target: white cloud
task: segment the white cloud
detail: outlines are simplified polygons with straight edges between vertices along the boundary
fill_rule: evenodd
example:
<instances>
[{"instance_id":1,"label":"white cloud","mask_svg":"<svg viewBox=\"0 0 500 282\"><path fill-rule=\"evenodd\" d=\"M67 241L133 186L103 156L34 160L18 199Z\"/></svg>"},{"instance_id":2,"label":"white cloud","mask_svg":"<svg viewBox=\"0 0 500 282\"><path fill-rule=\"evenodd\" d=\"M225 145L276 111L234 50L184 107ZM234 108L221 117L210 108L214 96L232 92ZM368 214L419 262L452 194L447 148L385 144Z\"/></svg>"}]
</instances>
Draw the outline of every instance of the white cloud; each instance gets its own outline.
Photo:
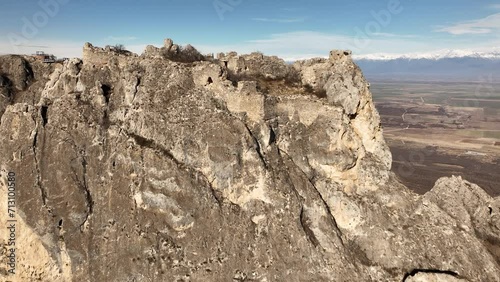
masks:
<instances>
[{"instance_id":1,"label":"white cloud","mask_svg":"<svg viewBox=\"0 0 500 282\"><path fill-rule=\"evenodd\" d=\"M294 23L303 22L306 20L303 18L254 18L251 20L262 22L266 22L283 23Z\"/></svg>"},{"instance_id":2,"label":"white cloud","mask_svg":"<svg viewBox=\"0 0 500 282\"><path fill-rule=\"evenodd\" d=\"M50 40L32 40L15 45L7 41L0 40L0 54L17 54L26 55L33 54L37 51L42 51L49 54L52 54L60 58L66 57L71 58L77 57L81 59L84 42L72 41ZM138 54L142 54L148 44L134 44L132 45L125 45L125 48L130 51ZM107 44L104 42L91 42L96 46L104 47Z\"/></svg>"},{"instance_id":3,"label":"white cloud","mask_svg":"<svg viewBox=\"0 0 500 282\"><path fill-rule=\"evenodd\" d=\"M421 40L408 38L404 35L401 36L397 35L390 37L370 36L363 34L352 36L309 31L298 31L294 32L275 34L263 39L258 39L231 45L195 45L201 52L211 52L215 53L220 52L236 51L240 53L248 53L258 51L271 55L277 55L286 60L290 60L317 57L323 57L328 56L330 50L335 49L347 49L351 50L356 54L367 54L383 52L389 52L396 53L402 50L415 52L422 51L426 51L433 46Z\"/></svg>"},{"instance_id":4,"label":"white cloud","mask_svg":"<svg viewBox=\"0 0 500 282\"><path fill-rule=\"evenodd\" d=\"M258 50L268 55L276 55L286 60L292 60L316 57L327 57L331 49L352 50L354 55L366 55L380 53L399 54L404 53L431 52L442 49L466 49L487 51L500 46L500 37L493 36L489 39L480 41L474 40L465 40L461 37L457 38L426 38L412 35L386 34L367 34L361 33L353 35L347 35L308 31L294 31L296 32L281 33L227 45L223 44L198 44L191 42L199 50L203 53L213 53L235 51L239 53L250 53ZM9 54L31 54L39 50L61 57L81 57L84 42L48 40L33 40L26 42L25 46L13 46L7 41L0 39L0 53ZM133 44L125 44L125 48L140 55L147 45L142 42L137 42ZM92 43L96 46L104 46L109 43L101 41ZM48 48L35 47L33 46L45 46ZM162 45L156 42L157 47Z\"/></svg>"},{"instance_id":5,"label":"white cloud","mask_svg":"<svg viewBox=\"0 0 500 282\"><path fill-rule=\"evenodd\" d=\"M25 42L21 44L13 44L7 41L0 40L0 53L7 54L32 54L38 51L44 51L45 53L57 55L55 56L60 57L82 57L82 50L84 42L63 41L49 40L32 40Z\"/></svg>"},{"instance_id":6,"label":"white cloud","mask_svg":"<svg viewBox=\"0 0 500 282\"><path fill-rule=\"evenodd\" d=\"M298 31L294 32L275 34L266 38L253 40L230 45L210 45L196 44L195 47L204 53L213 53L235 51L239 53L248 53L256 51L260 51L267 55L276 55L286 60L292 61L292 60L316 57L327 57L331 49L342 49L352 50L354 55L366 55L380 53L388 53L392 54L434 52L437 50L448 49L466 49L487 51L500 45L500 38L493 38L479 42L476 40L471 41L454 39L430 38L423 38L419 36L411 35L379 36L361 34L352 36L309 31Z\"/></svg>"},{"instance_id":7,"label":"white cloud","mask_svg":"<svg viewBox=\"0 0 500 282\"><path fill-rule=\"evenodd\" d=\"M441 27L436 30L438 32L446 32L454 35L477 34L488 34L500 31L500 13L496 13L485 18L457 23L449 26Z\"/></svg>"},{"instance_id":8,"label":"white cloud","mask_svg":"<svg viewBox=\"0 0 500 282\"><path fill-rule=\"evenodd\" d=\"M125 48L130 51L134 53L139 54L139 55L143 53L147 45L154 45L152 44L136 44L134 45L125 45Z\"/></svg>"},{"instance_id":9,"label":"white cloud","mask_svg":"<svg viewBox=\"0 0 500 282\"><path fill-rule=\"evenodd\" d=\"M137 37L131 36L107 36L109 37L105 38L106 41L121 42L125 42L134 41L138 39Z\"/></svg>"},{"instance_id":10,"label":"white cloud","mask_svg":"<svg viewBox=\"0 0 500 282\"><path fill-rule=\"evenodd\" d=\"M391 37L408 38L415 38L419 36L414 35L402 35L390 33L386 33L380 32L378 33L372 33L373 36L387 37Z\"/></svg>"},{"instance_id":11,"label":"white cloud","mask_svg":"<svg viewBox=\"0 0 500 282\"><path fill-rule=\"evenodd\" d=\"M385 33L379 32L381 33L373 33L374 36L390 37L394 37L397 35L389 33Z\"/></svg>"}]
</instances>

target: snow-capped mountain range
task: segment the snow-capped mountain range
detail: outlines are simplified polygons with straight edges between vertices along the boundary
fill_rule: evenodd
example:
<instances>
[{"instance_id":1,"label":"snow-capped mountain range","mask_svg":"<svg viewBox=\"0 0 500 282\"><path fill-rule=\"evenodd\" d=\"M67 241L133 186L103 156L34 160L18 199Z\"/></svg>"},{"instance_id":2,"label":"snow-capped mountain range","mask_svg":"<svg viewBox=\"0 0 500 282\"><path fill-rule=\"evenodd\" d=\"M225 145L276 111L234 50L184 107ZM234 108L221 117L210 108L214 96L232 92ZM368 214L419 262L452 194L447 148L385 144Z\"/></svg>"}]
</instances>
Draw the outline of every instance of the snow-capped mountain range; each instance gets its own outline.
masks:
<instances>
[{"instance_id":1,"label":"snow-capped mountain range","mask_svg":"<svg viewBox=\"0 0 500 282\"><path fill-rule=\"evenodd\" d=\"M352 57L356 60L376 60L383 61L401 59L406 59L411 60L420 59L437 60L451 58L471 58L494 59L500 59L500 50L484 51L460 50L441 50L439 51L424 53L397 54L389 54L383 53L363 55L355 55Z\"/></svg>"},{"instance_id":2,"label":"snow-capped mountain range","mask_svg":"<svg viewBox=\"0 0 500 282\"><path fill-rule=\"evenodd\" d=\"M489 81L500 82L500 50L480 51L456 50L443 50L430 53L419 53L399 55L389 54L353 55L353 58L363 71L368 79L375 80L379 79L384 80L388 79L393 80L427 80L442 81L484 81L486 77Z\"/></svg>"}]
</instances>

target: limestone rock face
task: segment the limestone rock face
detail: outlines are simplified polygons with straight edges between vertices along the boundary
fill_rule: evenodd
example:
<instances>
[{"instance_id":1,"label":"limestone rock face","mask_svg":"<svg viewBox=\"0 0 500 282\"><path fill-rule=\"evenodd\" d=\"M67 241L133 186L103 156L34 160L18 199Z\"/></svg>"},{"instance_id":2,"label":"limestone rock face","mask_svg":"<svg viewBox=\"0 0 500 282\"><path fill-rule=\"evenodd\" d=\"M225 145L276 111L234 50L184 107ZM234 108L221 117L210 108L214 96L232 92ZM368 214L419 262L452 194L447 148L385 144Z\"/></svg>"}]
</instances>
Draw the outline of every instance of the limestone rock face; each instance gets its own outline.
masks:
<instances>
[{"instance_id":1,"label":"limestone rock face","mask_svg":"<svg viewBox=\"0 0 500 282\"><path fill-rule=\"evenodd\" d=\"M0 115L4 113L7 106L13 102L15 94L15 92L25 90L29 84L33 79L33 72L26 60L19 56L2 56L0 59Z\"/></svg>"},{"instance_id":2,"label":"limestone rock face","mask_svg":"<svg viewBox=\"0 0 500 282\"><path fill-rule=\"evenodd\" d=\"M6 219L6 176L11 170L17 174L18 250L17 281L202 281L500 281L499 251L499 200L491 198L478 187L457 177L440 179L428 195L418 196L399 183L390 171L391 155L383 139L379 117L374 107L367 82L346 51L332 51L329 59L316 59L299 62L292 66L279 59L258 54L218 56L219 60L182 63L155 56L159 51L150 45L142 56L121 54L85 44L83 60L75 59L48 68L23 58L33 71L33 80L27 79L24 87L13 93L0 122L0 218ZM260 92L252 76L281 81L294 72L302 85L325 90L328 96L323 99L299 90L287 96ZM17 64L12 58L2 57L2 69L10 80L20 75L3 64ZM227 78L236 69L247 76L236 84ZM0 228L0 244L6 248L7 230ZM166 40L164 48L174 49L173 41ZM7 267L2 263L0 273L7 275Z\"/></svg>"},{"instance_id":3,"label":"limestone rock face","mask_svg":"<svg viewBox=\"0 0 500 282\"><path fill-rule=\"evenodd\" d=\"M27 60L20 56L0 56L0 73L2 73L2 80L0 85L5 86L9 81L13 88L20 90L25 90L30 83L33 79L33 71L30 65Z\"/></svg>"},{"instance_id":4,"label":"limestone rock face","mask_svg":"<svg viewBox=\"0 0 500 282\"><path fill-rule=\"evenodd\" d=\"M21 56L11 55L9 56L0 56L0 117L4 112L8 105L19 103L28 103L33 105L40 99L41 91L54 70L54 67L48 64L44 64L33 58L25 58ZM36 72L38 77L33 76Z\"/></svg>"},{"instance_id":5,"label":"limestone rock face","mask_svg":"<svg viewBox=\"0 0 500 282\"><path fill-rule=\"evenodd\" d=\"M246 55L239 55L235 52L231 52L226 54L219 54L219 62L224 65L230 73L246 77L259 76L268 79L284 79L294 75L294 70L292 66L286 64L284 60L275 56L264 56L262 53L256 52Z\"/></svg>"}]
</instances>

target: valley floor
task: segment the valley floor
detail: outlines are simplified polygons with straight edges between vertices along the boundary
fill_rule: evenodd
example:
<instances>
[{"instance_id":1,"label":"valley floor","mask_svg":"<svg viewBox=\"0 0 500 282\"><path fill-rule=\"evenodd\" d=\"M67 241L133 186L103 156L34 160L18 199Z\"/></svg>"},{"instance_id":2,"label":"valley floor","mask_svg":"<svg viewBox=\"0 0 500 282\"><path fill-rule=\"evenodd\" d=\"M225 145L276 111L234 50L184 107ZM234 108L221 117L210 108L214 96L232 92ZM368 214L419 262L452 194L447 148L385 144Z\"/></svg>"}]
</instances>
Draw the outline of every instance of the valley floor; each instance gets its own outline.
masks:
<instances>
[{"instance_id":1,"label":"valley floor","mask_svg":"<svg viewBox=\"0 0 500 282\"><path fill-rule=\"evenodd\" d=\"M492 83L454 83L390 82L378 81L373 83L371 88L376 106L381 116L385 137L393 155L393 170L405 185L419 193L424 193L432 188L436 180L443 176L460 175L470 181L479 185L494 197L500 195L500 176L499 172L500 164L500 85Z\"/></svg>"}]
</instances>

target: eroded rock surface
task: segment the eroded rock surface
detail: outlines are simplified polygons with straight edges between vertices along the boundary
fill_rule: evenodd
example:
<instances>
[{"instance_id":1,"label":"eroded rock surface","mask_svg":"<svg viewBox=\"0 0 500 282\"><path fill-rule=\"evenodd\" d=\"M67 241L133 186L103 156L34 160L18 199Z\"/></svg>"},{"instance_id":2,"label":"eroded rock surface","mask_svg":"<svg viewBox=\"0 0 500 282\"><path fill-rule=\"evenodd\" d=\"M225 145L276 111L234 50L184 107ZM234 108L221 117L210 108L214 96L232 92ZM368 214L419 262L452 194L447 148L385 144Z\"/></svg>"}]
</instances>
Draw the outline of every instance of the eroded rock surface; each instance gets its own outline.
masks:
<instances>
[{"instance_id":1,"label":"eroded rock surface","mask_svg":"<svg viewBox=\"0 0 500 282\"><path fill-rule=\"evenodd\" d=\"M1 104L4 109L0 126L0 217L6 218L6 175L11 170L18 175L19 246L16 281L214 281L500 281L500 249L499 200L491 198L478 187L457 177L440 179L429 194L420 197L400 184L390 171L391 155L383 139L378 115L373 104L368 84L347 51L332 51L329 58L298 62L292 66L277 58L255 54L240 56L234 53L219 55L219 59L184 63L171 61L168 54L182 50L169 39L161 49L151 46L140 56L84 45L83 60L75 59L49 67L26 58L1 57L2 81L3 92L16 87ZM277 95L272 88L264 94L253 77L295 89L290 95ZM303 89L308 88L327 93L323 99ZM0 228L0 243L6 245L7 231ZM0 273L6 277L6 267L2 263ZM235 73L243 79L235 82Z\"/></svg>"}]
</instances>

